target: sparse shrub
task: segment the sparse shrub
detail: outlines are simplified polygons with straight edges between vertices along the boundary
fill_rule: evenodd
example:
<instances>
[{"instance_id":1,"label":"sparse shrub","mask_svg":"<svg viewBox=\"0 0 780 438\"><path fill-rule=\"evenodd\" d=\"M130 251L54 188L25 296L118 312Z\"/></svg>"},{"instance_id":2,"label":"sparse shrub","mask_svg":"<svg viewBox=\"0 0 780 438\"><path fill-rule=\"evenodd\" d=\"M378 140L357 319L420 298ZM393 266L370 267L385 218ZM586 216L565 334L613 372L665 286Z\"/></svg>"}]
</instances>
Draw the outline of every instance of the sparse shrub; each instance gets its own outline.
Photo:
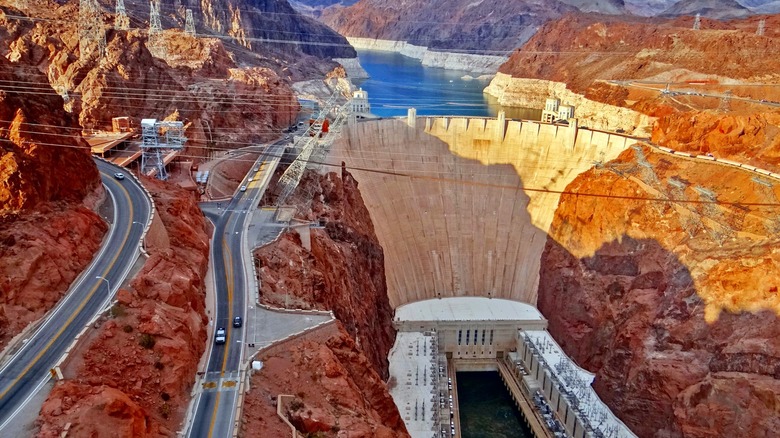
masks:
<instances>
[{"instance_id":1,"label":"sparse shrub","mask_svg":"<svg viewBox=\"0 0 780 438\"><path fill-rule=\"evenodd\" d=\"M166 392L162 392L161 395L162 400L167 402L168 401L170 400L170 395Z\"/></svg>"},{"instance_id":2,"label":"sparse shrub","mask_svg":"<svg viewBox=\"0 0 780 438\"><path fill-rule=\"evenodd\" d=\"M305 392L301 390L296 393L298 397L302 399L305 398Z\"/></svg>"},{"instance_id":3,"label":"sparse shrub","mask_svg":"<svg viewBox=\"0 0 780 438\"><path fill-rule=\"evenodd\" d=\"M289 410L293 412L297 411L303 408L304 406L304 402L303 404L302 400L296 398L292 400L289 404Z\"/></svg>"},{"instance_id":4,"label":"sparse shrub","mask_svg":"<svg viewBox=\"0 0 780 438\"><path fill-rule=\"evenodd\" d=\"M162 417L166 419L168 418L171 412L171 408L169 404L167 403L168 402L164 403L160 406L159 411Z\"/></svg>"},{"instance_id":5,"label":"sparse shrub","mask_svg":"<svg viewBox=\"0 0 780 438\"><path fill-rule=\"evenodd\" d=\"M164 364L160 361L156 361L154 365L154 367L158 370L162 370L164 368Z\"/></svg>"},{"instance_id":6,"label":"sparse shrub","mask_svg":"<svg viewBox=\"0 0 780 438\"><path fill-rule=\"evenodd\" d=\"M337 425L333 425L330 430L331 432L335 434L339 432L340 431L340 427Z\"/></svg>"},{"instance_id":7,"label":"sparse shrub","mask_svg":"<svg viewBox=\"0 0 780 438\"><path fill-rule=\"evenodd\" d=\"M139 340L139 344L144 348L148 349L152 349L154 346L156 342L153 336L149 334L143 333L145 334L142 334Z\"/></svg>"},{"instance_id":8,"label":"sparse shrub","mask_svg":"<svg viewBox=\"0 0 780 438\"><path fill-rule=\"evenodd\" d=\"M126 315L126 309L121 304L117 303L112 306L109 311L109 315L113 318L117 318L122 317Z\"/></svg>"},{"instance_id":9,"label":"sparse shrub","mask_svg":"<svg viewBox=\"0 0 780 438\"><path fill-rule=\"evenodd\" d=\"M129 325L124 325L123 327L123 331L126 333L131 333L133 331L133 327Z\"/></svg>"}]
</instances>

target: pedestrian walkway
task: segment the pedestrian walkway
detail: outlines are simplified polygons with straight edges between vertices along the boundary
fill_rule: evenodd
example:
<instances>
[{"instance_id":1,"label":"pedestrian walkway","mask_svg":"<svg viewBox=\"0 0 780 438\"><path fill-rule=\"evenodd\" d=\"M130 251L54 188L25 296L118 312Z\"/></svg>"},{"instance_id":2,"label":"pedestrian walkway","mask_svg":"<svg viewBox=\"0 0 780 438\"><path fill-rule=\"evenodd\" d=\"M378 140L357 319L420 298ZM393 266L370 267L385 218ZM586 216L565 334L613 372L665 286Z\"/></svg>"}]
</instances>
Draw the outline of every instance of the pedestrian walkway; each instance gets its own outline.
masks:
<instances>
[{"instance_id":1,"label":"pedestrian walkway","mask_svg":"<svg viewBox=\"0 0 780 438\"><path fill-rule=\"evenodd\" d=\"M249 358L261 349L283 339L333 319L332 315L327 312L319 312L272 310L257 306L252 306L247 310L246 333L246 340L248 345L245 351L246 357Z\"/></svg>"}]
</instances>

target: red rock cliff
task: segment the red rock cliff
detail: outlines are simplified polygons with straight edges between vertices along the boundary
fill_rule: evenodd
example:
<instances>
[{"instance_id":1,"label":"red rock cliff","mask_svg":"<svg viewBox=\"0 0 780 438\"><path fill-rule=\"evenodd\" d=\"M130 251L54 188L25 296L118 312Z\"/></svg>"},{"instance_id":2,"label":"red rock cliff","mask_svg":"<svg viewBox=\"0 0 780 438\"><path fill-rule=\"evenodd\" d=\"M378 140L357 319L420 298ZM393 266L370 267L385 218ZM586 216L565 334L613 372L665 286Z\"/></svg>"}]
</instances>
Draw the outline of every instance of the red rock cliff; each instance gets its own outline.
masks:
<instances>
[{"instance_id":1,"label":"red rock cliff","mask_svg":"<svg viewBox=\"0 0 780 438\"><path fill-rule=\"evenodd\" d=\"M241 430L241 436L247 437L258 436L289 437L290 430L277 415L276 402L278 394L292 395L295 399L282 410L297 430L310 436L337 437L348 435L357 438L400 438L409 436L399 413L387 389L371 363L363 354L341 324L337 322L296 339L273 347L263 352L258 358L263 361L263 368L252 377L251 384L252 390L245 397Z\"/></svg>"},{"instance_id":2,"label":"red rock cliff","mask_svg":"<svg viewBox=\"0 0 780 438\"><path fill-rule=\"evenodd\" d=\"M95 198L103 196L97 169L89 154L89 149L78 134L78 125L62 108L62 99L47 84L44 76L24 65L15 65L0 56L0 80L5 84L0 92L0 261L0 348L29 323L40 318L59 300L70 284L91 260L102 239L107 226L84 202L88 196ZM23 93L24 89L14 85L27 82L45 84L35 94Z\"/></svg>"},{"instance_id":3,"label":"red rock cliff","mask_svg":"<svg viewBox=\"0 0 780 438\"><path fill-rule=\"evenodd\" d=\"M304 249L295 233L284 233L279 241L258 250L255 254L261 282L260 300L269 305L333 310L335 315L357 341L359 348L369 359L382 378L388 378L387 355L394 341L395 333L391 323L392 313L386 291L383 251L375 235L369 214L363 203L356 181L346 171L341 178L335 173L324 175L307 172L297 190L289 202L299 205L303 220L325 220L325 229L311 229L311 251ZM304 199L315 199L310 205L306 206Z\"/></svg>"},{"instance_id":4,"label":"red rock cliff","mask_svg":"<svg viewBox=\"0 0 780 438\"><path fill-rule=\"evenodd\" d=\"M704 164L651 153L646 148L647 160L654 166L656 181L637 162L636 152L630 149L602 170L587 171L570 184L566 191L658 198L660 192L673 199L700 200L694 186L713 190L719 201L733 204L691 204L569 195L562 196L542 259L538 306L549 320L551 333L577 362L596 374L595 389L619 417L641 437L773 436L780 427L776 407L780 405L780 302L776 291L780 280L780 255L773 249L777 244L774 210L739 203L777 202L774 194L751 183L752 175L714 164ZM686 188L675 193L668 179L673 177Z\"/></svg>"},{"instance_id":5,"label":"red rock cliff","mask_svg":"<svg viewBox=\"0 0 780 438\"><path fill-rule=\"evenodd\" d=\"M190 392L206 340L205 293L204 281L208 263L208 234L205 220L198 207L196 195L155 180L144 179L145 186L153 193L156 209L169 235L170 247L150 247L151 255L140 272L133 280L129 290L120 290L117 297L119 302L112 310L110 318L102 321L100 327L88 335L90 340L75 352L64 372L66 379L58 382L43 406L39 417L40 437L58 437L70 422L69 436L110 436L139 437L172 436L178 430L190 398Z\"/></svg>"},{"instance_id":6,"label":"red rock cliff","mask_svg":"<svg viewBox=\"0 0 780 438\"><path fill-rule=\"evenodd\" d=\"M211 150L235 149L259 141L267 141L278 137L278 128L288 126L298 113L299 105L289 84L280 78L274 70L282 71L281 61L258 60L244 53L240 56L228 51L219 39L195 38L173 30L164 32L153 45L149 43L146 33L138 29L107 32L107 55L102 59L93 51L82 57L79 51L78 30L72 18L78 16L77 2L46 9L34 2L28 2L31 14L46 19L35 22L16 17L16 12L0 10L0 49L7 58L24 65L27 70L46 72L46 77L26 87L39 87L48 83L70 98L66 106L76 116L84 128L110 130L112 117L130 116L136 129L141 118L174 119L187 121L186 135L189 139L187 155L204 156Z\"/></svg>"}]
</instances>

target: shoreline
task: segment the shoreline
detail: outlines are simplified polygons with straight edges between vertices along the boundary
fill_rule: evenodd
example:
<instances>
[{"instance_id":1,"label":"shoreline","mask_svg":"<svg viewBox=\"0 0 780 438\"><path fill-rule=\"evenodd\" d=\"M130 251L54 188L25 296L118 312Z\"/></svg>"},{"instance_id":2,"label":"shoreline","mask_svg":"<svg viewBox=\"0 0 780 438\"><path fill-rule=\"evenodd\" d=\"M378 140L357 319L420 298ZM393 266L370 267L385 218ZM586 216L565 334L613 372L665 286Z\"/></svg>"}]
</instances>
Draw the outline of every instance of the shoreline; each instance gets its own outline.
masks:
<instances>
[{"instance_id":1,"label":"shoreline","mask_svg":"<svg viewBox=\"0 0 780 438\"><path fill-rule=\"evenodd\" d=\"M394 52L417 59L421 60L423 66L441 68L482 74L495 74L500 66L508 60L508 56L478 55L461 53L433 51L424 46L418 46L402 41L385 40L359 37L346 37L349 43L357 50L372 50Z\"/></svg>"}]
</instances>

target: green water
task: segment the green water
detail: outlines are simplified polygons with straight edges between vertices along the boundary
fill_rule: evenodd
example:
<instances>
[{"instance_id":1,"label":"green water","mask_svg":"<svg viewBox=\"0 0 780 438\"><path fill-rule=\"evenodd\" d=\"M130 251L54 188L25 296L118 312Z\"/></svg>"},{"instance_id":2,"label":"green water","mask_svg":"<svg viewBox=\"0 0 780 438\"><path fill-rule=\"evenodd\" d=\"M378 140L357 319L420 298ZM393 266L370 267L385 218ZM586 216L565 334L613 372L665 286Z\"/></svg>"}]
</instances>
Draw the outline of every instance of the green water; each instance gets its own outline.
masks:
<instances>
[{"instance_id":1,"label":"green water","mask_svg":"<svg viewBox=\"0 0 780 438\"><path fill-rule=\"evenodd\" d=\"M457 378L458 400L460 409L461 434L463 438L533 438L531 431L527 428L510 395L497 372L457 372Z\"/></svg>"}]
</instances>

